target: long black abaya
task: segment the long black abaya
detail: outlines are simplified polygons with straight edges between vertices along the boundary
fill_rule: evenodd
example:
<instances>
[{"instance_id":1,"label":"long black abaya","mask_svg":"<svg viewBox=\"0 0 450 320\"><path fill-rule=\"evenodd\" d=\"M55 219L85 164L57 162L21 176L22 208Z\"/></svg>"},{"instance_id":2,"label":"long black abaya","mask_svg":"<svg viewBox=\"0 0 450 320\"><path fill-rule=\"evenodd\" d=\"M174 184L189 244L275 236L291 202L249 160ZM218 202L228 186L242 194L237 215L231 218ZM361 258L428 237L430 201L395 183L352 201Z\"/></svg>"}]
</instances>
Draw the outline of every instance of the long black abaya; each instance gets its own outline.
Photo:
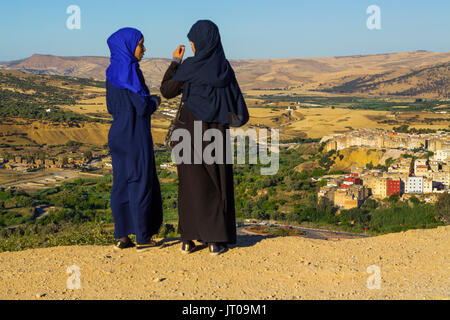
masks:
<instances>
[{"instance_id":1,"label":"long black abaya","mask_svg":"<svg viewBox=\"0 0 450 320\"><path fill-rule=\"evenodd\" d=\"M200 240L207 243L214 243L218 242L232 244L236 243L236 232L233 175L233 164L216 164L195 164L191 164L181 164L177 165L179 179L178 202L179 224L179 231L183 241L194 240ZM173 62L165 74L161 87L161 92L163 96L169 99L181 94L184 82L171 80L179 65L177 62ZM182 107L179 119L176 123L176 128L187 129L194 138L194 121L200 121L188 108ZM202 135L205 130L213 128L220 131L225 142L225 131L228 127L218 123L211 123L202 121ZM192 143L190 154L194 155L194 148ZM203 150L209 142L203 142ZM227 144L223 144L225 149ZM223 154L227 154L224 149Z\"/></svg>"}]
</instances>

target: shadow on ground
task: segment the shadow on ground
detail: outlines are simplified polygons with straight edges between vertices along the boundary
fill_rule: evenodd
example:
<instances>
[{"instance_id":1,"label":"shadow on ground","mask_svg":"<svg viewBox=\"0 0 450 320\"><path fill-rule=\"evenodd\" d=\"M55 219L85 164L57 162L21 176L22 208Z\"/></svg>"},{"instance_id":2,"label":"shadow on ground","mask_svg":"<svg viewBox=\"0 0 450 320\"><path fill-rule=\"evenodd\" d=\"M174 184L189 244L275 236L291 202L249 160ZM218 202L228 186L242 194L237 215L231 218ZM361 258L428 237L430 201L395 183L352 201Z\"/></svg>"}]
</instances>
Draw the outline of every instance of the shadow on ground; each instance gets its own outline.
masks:
<instances>
[{"instance_id":1,"label":"shadow on ground","mask_svg":"<svg viewBox=\"0 0 450 320\"><path fill-rule=\"evenodd\" d=\"M250 247L265 239L278 237L277 236L271 235L263 235L243 234L239 234L237 238L237 243L234 245L230 245L230 248L241 247Z\"/></svg>"},{"instance_id":2,"label":"shadow on ground","mask_svg":"<svg viewBox=\"0 0 450 320\"><path fill-rule=\"evenodd\" d=\"M265 239L271 238L275 238L277 236L269 235L262 235L242 234L237 235L237 243L229 246L230 249L241 247L250 247ZM180 238L163 238L158 243L160 249L161 249L178 245L181 247L182 242ZM200 244L196 242L197 246L194 252L202 250L207 248L207 244Z\"/></svg>"}]
</instances>

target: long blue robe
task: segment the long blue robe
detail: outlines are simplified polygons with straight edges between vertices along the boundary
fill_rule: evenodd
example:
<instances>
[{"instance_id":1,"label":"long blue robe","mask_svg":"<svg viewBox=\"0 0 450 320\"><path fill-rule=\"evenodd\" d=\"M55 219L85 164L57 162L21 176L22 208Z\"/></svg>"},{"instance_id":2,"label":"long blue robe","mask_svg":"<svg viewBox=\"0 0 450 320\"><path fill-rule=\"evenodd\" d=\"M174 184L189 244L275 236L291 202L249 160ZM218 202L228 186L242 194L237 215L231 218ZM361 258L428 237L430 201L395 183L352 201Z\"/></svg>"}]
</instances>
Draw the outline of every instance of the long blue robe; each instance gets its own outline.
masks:
<instances>
[{"instance_id":1,"label":"long blue robe","mask_svg":"<svg viewBox=\"0 0 450 320\"><path fill-rule=\"evenodd\" d=\"M107 81L106 86L106 92L108 112L114 117L108 136L108 142L112 159L113 173L113 184L111 196L111 208L115 225L115 238L121 238L135 233L138 244L148 243L153 235L159 232L163 216L160 186L156 172L155 161L151 131L151 114L156 110L157 106L155 102L149 98L144 99L130 90L117 88Z\"/></svg>"}]
</instances>

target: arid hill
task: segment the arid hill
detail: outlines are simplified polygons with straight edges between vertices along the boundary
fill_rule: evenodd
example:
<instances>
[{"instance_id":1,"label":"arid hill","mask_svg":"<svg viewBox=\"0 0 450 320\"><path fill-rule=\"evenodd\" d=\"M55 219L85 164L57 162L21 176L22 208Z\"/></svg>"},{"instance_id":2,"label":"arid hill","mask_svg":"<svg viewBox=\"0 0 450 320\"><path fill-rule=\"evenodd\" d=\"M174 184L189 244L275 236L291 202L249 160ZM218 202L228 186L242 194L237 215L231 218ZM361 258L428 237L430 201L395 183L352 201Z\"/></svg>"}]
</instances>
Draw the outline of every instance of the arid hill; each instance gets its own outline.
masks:
<instances>
[{"instance_id":1,"label":"arid hill","mask_svg":"<svg viewBox=\"0 0 450 320\"><path fill-rule=\"evenodd\" d=\"M252 60L231 60L241 86L245 90L258 89L271 90L275 89L304 92L318 91L340 94L418 96L429 98L448 98L450 93L449 85L450 73L450 52L442 52L415 51L385 54L314 58L272 59ZM109 57L62 57L35 54L29 58L5 63L1 68L17 70L30 73L64 75L74 77L91 78L105 80L105 71L109 63ZM140 64L150 86L158 87L164 72L169 64L171 59L154 58L143 60Z\"/></svg>"},{"instance_id":2,"label":"arid hill","mask_svg":"<svg viewBox=\"0 0 450 320\"><path fill-rule=\"evenodd\" d=\"M133 248L116 253L110 246L85 246L59 247L0 253L0 299L206 299L445 299L449 299L448 259L450 226L433 229L409 231L368 238L331 241L294 237L264 238L260 236L239 236L237 245L223 255L212 258L205 248L186 256L181 254L179 240L166 240L163 245L138 255ZM70 272L79 271L79 290L75 280L76 274L68 274L68 267Z\"/></svg>"}]
</instances>

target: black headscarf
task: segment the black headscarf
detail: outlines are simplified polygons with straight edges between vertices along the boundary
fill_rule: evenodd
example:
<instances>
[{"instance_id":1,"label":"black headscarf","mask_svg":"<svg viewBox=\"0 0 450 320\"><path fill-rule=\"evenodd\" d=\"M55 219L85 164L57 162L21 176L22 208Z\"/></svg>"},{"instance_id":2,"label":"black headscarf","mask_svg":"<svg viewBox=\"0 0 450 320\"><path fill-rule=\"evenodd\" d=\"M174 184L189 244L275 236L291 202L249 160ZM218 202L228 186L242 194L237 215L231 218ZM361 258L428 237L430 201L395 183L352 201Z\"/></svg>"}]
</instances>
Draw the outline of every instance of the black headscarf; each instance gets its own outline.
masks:
<instances>
[{"instance_id":1,"label":"black headscarf","mask_svg":"<svg viewBox=\"0 0 450 320\"><path fill-rule=\"evenodd\" d=\"M194 57L187 58L179 67L176 73L172 79L178 81L185 81L185 85L183 95L183 100L186 107L199 119L206 122L211 122L238 127L247 123L249 116L247 108L233 70L224 53L218 28L214 23L208 20L200 20L193 25L188 35L188 39L194 43L196 51Z\"/></svg>"}]
</instances>

